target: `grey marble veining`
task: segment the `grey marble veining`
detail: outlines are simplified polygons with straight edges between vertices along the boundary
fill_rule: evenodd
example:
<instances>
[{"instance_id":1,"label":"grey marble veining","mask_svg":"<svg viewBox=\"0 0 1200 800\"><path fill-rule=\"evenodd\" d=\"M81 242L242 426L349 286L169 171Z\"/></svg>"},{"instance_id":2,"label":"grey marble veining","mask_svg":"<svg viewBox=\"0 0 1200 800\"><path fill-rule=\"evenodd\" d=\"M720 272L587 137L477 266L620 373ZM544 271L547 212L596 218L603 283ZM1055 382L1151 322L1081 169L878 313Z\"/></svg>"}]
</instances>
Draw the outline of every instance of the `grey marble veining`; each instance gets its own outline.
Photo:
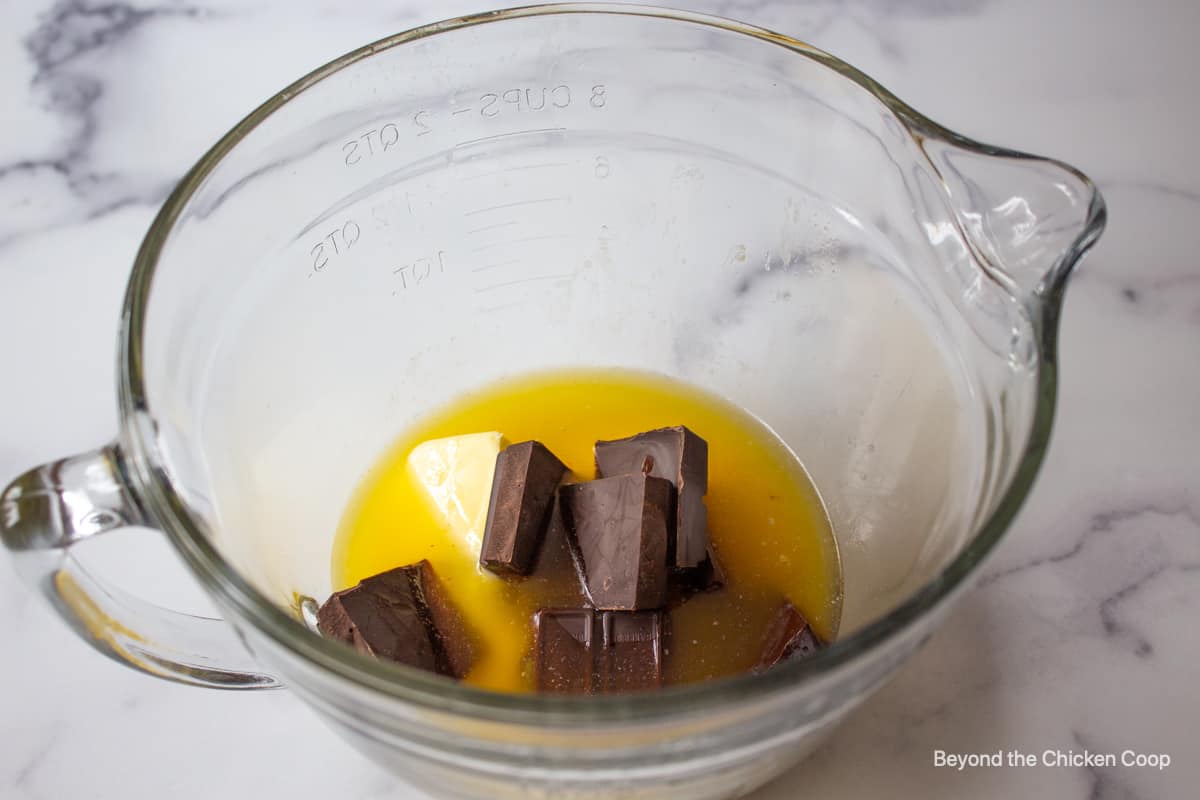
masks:
<instances>
[{"instance_id":1,"label":"grey marble veining","mask_svg":"<svg viewBox=\"0 0 1200 800\"><path fill-rule=\"evenodd\" d=\"M930 117L978 138L1066 159L1097 179L1109 205L1110 227L1071 284L1063 319L1059 410L1052 445L1035 491L974 590L898 677L856 713L810 761L756 795L756 800L808 797L1167 798L1192 797L1199 782L1200 650L1200 357L1200 116L1194 100L1200 8L1191 2L1006 4L995 0L729 0L688 5L803 37L866 70ZM435 18L500 6L481 2L325 3L280 0L98 3L36 1L0 6L0 292L7 379L1 396L0 481L37 462L95 446L114 431L112 352L121 293L137 244L162 200L192 162L247 111L300 74L366 41ZM241 695L201 691L149 680L89 653L0 566L0 627L6 644L0 670L0 797L415 797L343 745L288 693ZM1172 755L1168 770L1096 767L946 770L931 766L936 748L957 752L1133 749ZM103 563L117 574L162 568L152 598L189 607L204 602L161 542L131 536L119 544L132 556Z\"/></svg>"}]
</instances>

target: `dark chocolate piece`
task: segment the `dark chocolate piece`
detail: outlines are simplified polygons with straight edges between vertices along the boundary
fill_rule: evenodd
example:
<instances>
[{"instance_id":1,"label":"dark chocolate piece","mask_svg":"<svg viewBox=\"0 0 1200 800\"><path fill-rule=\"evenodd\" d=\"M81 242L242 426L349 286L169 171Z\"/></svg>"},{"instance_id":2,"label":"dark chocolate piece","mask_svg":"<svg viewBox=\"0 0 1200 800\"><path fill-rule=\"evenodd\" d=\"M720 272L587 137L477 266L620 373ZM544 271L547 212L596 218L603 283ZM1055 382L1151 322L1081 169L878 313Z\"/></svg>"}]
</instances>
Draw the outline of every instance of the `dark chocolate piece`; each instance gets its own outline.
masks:
<instances>
[{"instance_id":1,"label":"dark chocolate piece","mask_svg":"<svg viewBox=\"0 0 1200 800\"><path fill-rule=\"evenodd\" d=\"M637 691L659 688L663 685L663 614L659 611L643 612L598 612L603 648L598 671L599 692Z\"/></svg>"},{"instance_id":2,"label":"dark chocolate piece","mask_svg":"<svg viewBox=\"0 0 1200 800\"><path fill-rule=\"evenodd\" d=\"M674 534L672 538L671 565L678 570L698 567L706 557L708 543L707 512L703 499L707 491L708 454L706 441L685 427L679 426L648 431L625 439L597 442L594 451L598 478L639 472L671 481L677 491L677 505Z\"/></svg>"},{"instance_id":3,"label":"dark chocolate piece","mask_svg":"<svg viewBox=\"0 0 1200 800\"><path fill-rule=\"evenodd\" d=\"M543 538L558 485L566 471L566 466L543 445L535 440L509 446L498 454L495 469L486 524L481 547L480 564L494 572L527 575Z\"/></svg>"},{"instance_id":4,"label":"dark chocolate piece","mask_svg":"<svg viewBox=\"0 0 1200 800\"><path fill-rule=\"evenodd\" d=\"M714 590L722 588L726 581L724 571L719 562L714 548L711 541L706 550L706 557L696 568L682 571L678 574L679 579L678 584L685 594Z\"/></svg>"},{"instance_id":5,"label":"dark chocolate piece","mask_svg":"<svg viewBox=\"0 0 1200 800\"><path fill-rule=\"evenodd\" d=\"M561 490L566 519L583 566L587 592L596 608L610 610L633 610L659 608L666 604L668 584L667 556L674 504L674 491L669 481L637 473L565 486Z\"/></svg>"},{"instance_id":6,"label":"dark chocolate piece","mask_svg":"<svg viewBox=\"0 0 1200 800\"><path fill-rule=\"evenodd\" d=\"M565 607L584 607L590 604L584 586L581 559L572 544L564 517L561 499L557 493L552 505L549 520L541 547L536 555L526 580L538 584L537 596L548 605Z\"/></svg>"},{"instance_id":7,"label":"dark chocolate piece","mask_svg":"<svg viewBox=\"0 0 1200 800\"><path fill-rule=\"evenodd\" d=\"M365 579L354 587L334 593L317 612L318 630L328 637L347 643L363 653L459 678L465 675L470 666L473 647L456 610L444 592L429 562L424 560L415 564L394 569Z\"/></svg>"},{"instance_id":8,"label":"dark chocolate piece","mask_svg":"<svg viewBox=\"0 0 1200 800\"><path fill-rule=\"evenodd\" d=\"M600 693L647 690L661 687L663 682L663 615L660 611L635 612L593 611L589 609L544 609L535 614L537 679L539 691L562 693Z\"/></svg>"},{"instance_id":9,"label":"dark chocolate piece","mask_svg":"<svg viewBox=\"0 0 1200 800\"><path fill-rule=\"evenodd\" d=\"M422 599L433 629L441 646L444 662L443 673L461 679L465 677L475 661L475 638L470 632L461 614L428 562L422 561L421 579Z\"/></svg>"},{"instance_id":10,"label":"dark chocolate piece","mask_svg":"<svg viewBox=\"0 0 1200 800\"><path fill-rule=\"evenodd\" d=\"M594 685L594 670L593 643L594 611L587 609L543 610L535 614L534 619L536 642L535 649L537 684L540 691L564 693L592 693Z\"/></svg>"},{"instance_id":11,"label":"dark chocolate piece","mask_svg":"<svg viewBox=\"0 0 1200 800\"><path fill-rule=\"evenodd\" d=\"M823 646L822 642L816 637L807 621L790 602L785 602L773 618L764 637L764 644L762 654L755 669L759 671L764 670L784 661L797 660L807 657Z\"/></svg>"}]
</instances>

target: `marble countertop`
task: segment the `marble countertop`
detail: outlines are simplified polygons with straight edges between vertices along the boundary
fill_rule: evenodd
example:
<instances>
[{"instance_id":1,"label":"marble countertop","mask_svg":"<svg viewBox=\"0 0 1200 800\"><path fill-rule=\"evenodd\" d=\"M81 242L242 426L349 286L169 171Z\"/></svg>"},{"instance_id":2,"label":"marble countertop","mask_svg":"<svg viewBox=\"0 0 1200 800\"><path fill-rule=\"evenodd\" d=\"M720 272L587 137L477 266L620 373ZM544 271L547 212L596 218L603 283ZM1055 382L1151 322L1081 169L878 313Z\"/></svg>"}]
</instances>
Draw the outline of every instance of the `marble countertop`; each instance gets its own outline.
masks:
<instances>
[{"instance_id":1,"label":"marble countertop","mask_svg":"<svg viewBox=\"0 0 1200 800\"><path fill-rule=\"evenodd\" d=\"M1200 781L1200 625L1200 164L1196 77L1200 72L1200 6L1186 0L1146 2L951 0L729 0L686 5L771 27L812 42L861 67L932 118L979 139L1068 160L1098 181L1109 204L1110 227L1071 284L1062 325L1060 410L1050 452L1036 489L976 589L889 686L854 713L810 761L755 796L759 800L797 797L1177 798L1194 796ZM0 329L7 379L0 397L0 482L35 463L95 446L116 430L112 349L124 282L142 234L173 184L206 147L252 107L296 76L362 43L434 18L493 7L478 0L336 3L317 0L137 0L103 4L80 0L33 0L0 5ZM372 798L415 796L344 745L288 692L240 694L196 690L146 678L99 657L78 642L5 567L0 567L0 796L11 798L223 797ZM938 769L932 763L937 748L954 752L1135 751L1171 755L1170 768L1098 767ZM148 595L190 607L203 602L165 545L142 536L102 547L111 568L155 573Z\"/></svg>"}]
</instances>

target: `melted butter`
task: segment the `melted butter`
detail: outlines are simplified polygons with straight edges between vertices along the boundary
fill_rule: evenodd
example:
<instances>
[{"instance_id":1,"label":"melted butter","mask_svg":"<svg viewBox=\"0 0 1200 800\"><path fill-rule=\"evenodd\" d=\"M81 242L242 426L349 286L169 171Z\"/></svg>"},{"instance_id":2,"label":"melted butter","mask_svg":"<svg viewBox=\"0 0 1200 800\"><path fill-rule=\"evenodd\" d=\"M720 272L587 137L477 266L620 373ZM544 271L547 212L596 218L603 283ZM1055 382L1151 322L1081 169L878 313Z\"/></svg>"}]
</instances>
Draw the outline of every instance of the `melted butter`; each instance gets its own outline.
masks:
<instances>
[{"instance_id":1,"label":"melted butter","mask_svg":"<svg viewBox=\"0 0 1200 800\"><path fill-rule=\"evenodd\" d=\"M510 443L538 439L567 464L578 481L594 478L592 447L596 440L620 438L654 428L684 424L709 442L708 528L727 582L722 590L696 595L670 613L666 677L668 684L703 680L744 671L756 662L767 621L785 598L793 602L825 641L835 637L840 614L841 580L835 541L821 499L801 464L767 427L750 415L719 398L682 383L646 373L617 370L559 370L508 380L479 389L426 417L405 432L366 477L344 513L334 546L332 572L335 588L346 588L373 574L428 558L477 639L481 655L465 681L479 687L507 691L531 691L535 680L529 658L533 640L532 615L538 608L560 606L570 594L557 585L503 579L481 569L438 519L406 464L413 448L431 439L496 430Z\"/></svg>"}]
</instances>

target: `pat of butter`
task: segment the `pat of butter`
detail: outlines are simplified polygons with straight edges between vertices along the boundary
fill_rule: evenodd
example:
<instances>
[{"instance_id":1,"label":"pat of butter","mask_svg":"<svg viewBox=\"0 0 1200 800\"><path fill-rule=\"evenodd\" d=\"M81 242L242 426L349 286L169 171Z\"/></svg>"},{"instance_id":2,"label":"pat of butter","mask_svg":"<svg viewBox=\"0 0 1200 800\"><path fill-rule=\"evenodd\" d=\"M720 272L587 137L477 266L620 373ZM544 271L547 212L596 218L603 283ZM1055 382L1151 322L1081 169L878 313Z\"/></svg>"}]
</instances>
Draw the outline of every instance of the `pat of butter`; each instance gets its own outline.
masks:
<instances>
[{"instance_id":1,"label":"pat of butter","mask_svg":"<svg viewBox=\"0 0 1200 800\"><path fill-rule=\"evenodd\" d=\"M436 517L445 527L453 540L462 546L477 563L479 558L497 457L504 445L501 434L497 432L483 432L426 441L415 447L409 455L407 465L434 511Z\"/></svg>"}]
</instances>

